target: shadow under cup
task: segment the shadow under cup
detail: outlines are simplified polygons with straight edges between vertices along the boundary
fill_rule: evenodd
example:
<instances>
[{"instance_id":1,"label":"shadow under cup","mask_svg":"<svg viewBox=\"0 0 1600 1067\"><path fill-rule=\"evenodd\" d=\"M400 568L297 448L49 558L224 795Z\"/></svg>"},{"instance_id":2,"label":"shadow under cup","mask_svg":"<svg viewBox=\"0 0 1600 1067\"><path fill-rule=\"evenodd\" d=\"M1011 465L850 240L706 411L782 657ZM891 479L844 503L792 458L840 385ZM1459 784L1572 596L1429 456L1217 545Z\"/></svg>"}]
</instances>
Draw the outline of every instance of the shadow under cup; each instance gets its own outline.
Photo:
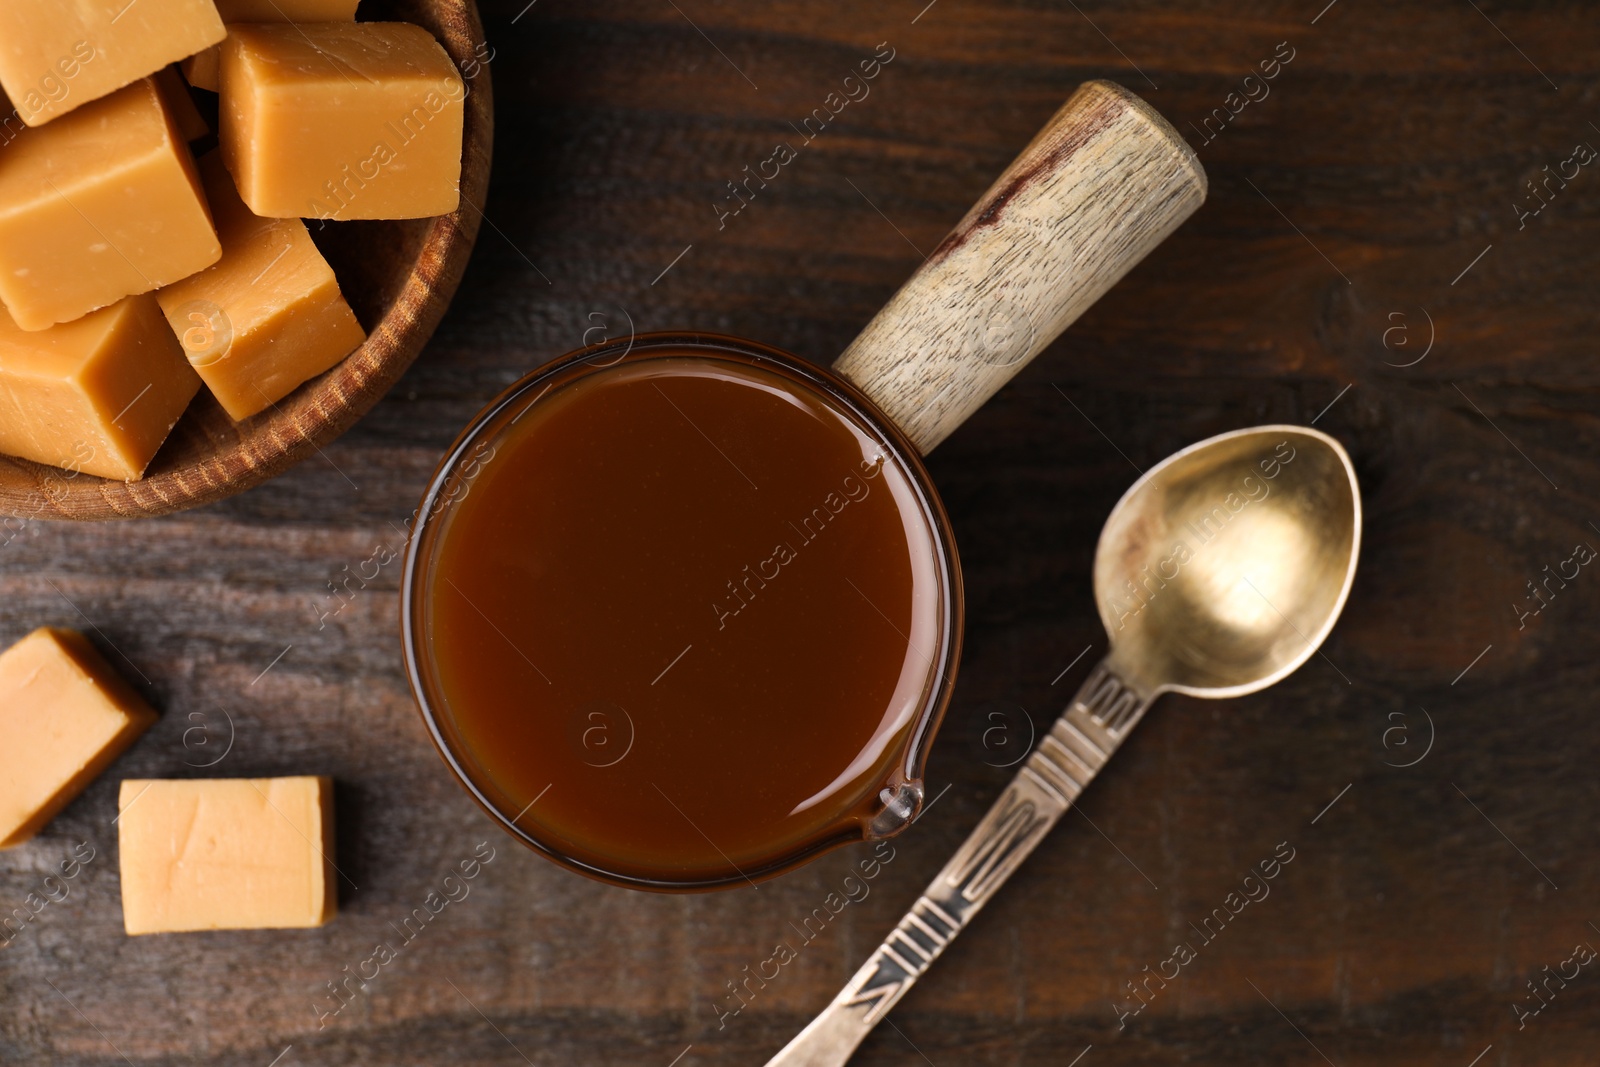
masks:
<instances>
[{"instance_id":1,"label":"shadow under cup","mask_svg":"<svg viewBox=\"0 0 1600 1067\"><path fill-rule=\"evenodd\" d=\"M656 334L576 352L519 381L484 410L447 453L423 500L407 554L402 597L403 643L411 685L438 750L465 787L506 830L560 864L612 883L659 890L709 889L743 884L784 871L835 845L898 833L921 810L926 754L952 690L961 637L961 581L948 520L914 449L853 386L778 350L722 336Z\"/></svg>"}]
</instances>

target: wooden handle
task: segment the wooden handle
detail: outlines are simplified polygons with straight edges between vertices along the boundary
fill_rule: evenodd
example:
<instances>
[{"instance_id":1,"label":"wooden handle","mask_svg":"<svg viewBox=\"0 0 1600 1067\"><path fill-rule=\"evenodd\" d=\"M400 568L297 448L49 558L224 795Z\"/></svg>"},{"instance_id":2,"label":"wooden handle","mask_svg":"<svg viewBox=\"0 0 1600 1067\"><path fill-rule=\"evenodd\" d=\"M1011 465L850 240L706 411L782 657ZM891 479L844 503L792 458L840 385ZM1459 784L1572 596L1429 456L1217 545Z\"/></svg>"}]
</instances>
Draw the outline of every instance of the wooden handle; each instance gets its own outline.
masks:
<instances>
[{"instance_id":1,"label":"wooden handle","mask_svg":"<svg viewBox=\"0 0 1600 1067\"><path fill-rule=\"evenodd\" d=\"M1093 80L1082 85L837 360L833 369L865 391L926 455L1195 210L1205 199L1208 179L1184 139L1144 101L1115 83Z\"/></svg>"}]
</instances>

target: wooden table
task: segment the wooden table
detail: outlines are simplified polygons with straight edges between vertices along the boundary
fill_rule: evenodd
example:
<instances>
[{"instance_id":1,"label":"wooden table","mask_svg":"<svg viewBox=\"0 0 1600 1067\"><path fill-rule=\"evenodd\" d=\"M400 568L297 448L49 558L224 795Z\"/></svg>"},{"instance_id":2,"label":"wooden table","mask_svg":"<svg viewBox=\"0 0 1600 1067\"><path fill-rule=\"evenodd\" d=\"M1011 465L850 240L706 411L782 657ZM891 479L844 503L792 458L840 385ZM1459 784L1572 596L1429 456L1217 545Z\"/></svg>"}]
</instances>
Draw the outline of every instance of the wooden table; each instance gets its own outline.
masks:
<instances>
[{"instance_id":1,"label":"wooden table","mask_svg":"<svg viewBox=\"0 0 1600 1067\"><path fill-rule=\"evenodd\" d=\"M1223 704L1167 697L1017 878L865 1045L860 1064L1592 1064L1600 1005L1600 967L1586 966L1541 1009L1528 987L1600 937L1596 692L1600 574L1587 567L1536 602L1527 588L1600 539L1600 376L1595 359L1600 175L1592 165L1528 192L1600 134L1600 27L1587 4L1475 2L1068 3L617 3L498 0L487 7L500 135L487 225L460 295L424 357L388 399L334 447L269 485L206 510L131 525L8 525L0 534L0 642L43 623L84 628L165 713L160 724L32 844L0 855L0 908L15 908L80 841L97 856L0 956L0 1060L8 1064L761 1064L823 1005L988 807L1028 726L1050 720L1105 645L1087 578L1100 521L1138 471L1193 440L1252 423L1314 421L1353 453L1365 491L1366 539L1354 594L1323 654L1270 692ZM427 741L398 664L397 564L382 565L443 447L492 393L596 332L686 327L741 333L829 361L1080 81L1111 77L1142 93L1194 140L1212 181L1209 204L930 459L964 553L969 615L960 684L930 769L936 801L869 887L735 1016L729 990L834 889L862 853L845 850L757 889L677 898L611 889L562 871L502 837L453 783ZM324 930L126 938L121 931L113 800L120 777L332 773L338 782L342 914ZM883 74L739 214L718 222L716 204L883 41L895 52ZM496 850L480 877L336 1015L330 990L482 840ZM1294 860L1208 944L1193 929L1285 841ZM1137 1016L1126 984L1160 968L1182 941L1197 953ZM1273 80L1243 82L1277 55Z\"/></svg>"}]
</instances>

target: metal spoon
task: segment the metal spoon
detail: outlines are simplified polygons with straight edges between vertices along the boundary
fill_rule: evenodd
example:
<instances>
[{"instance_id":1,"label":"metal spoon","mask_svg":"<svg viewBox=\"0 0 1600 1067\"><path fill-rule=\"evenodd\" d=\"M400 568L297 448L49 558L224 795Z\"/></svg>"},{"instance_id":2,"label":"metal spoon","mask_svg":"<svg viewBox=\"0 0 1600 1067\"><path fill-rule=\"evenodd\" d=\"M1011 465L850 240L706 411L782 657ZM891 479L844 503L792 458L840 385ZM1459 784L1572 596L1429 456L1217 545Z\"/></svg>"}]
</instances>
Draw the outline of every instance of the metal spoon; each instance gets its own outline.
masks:
<instances>
[{"instance_id":1,"label":"metal spoon","mask_svg":"<svg viewBox=\"0 0 1600 1067\"><path fill-rule=\"evenodd\" d=\"M1271 425L1227 433L1182 449L1143 475L1122 497L1102 529L1094 564L1094 596L1111 648L980 824L894 930L827 1008L766 1067L839 1067L1037 845L1103 766L1157 697L1168 690L1205 698L1236 697L1273 685L1304 663L1327 638L1346 600L1356 571L1362 521L1358 486L1350 458L1334 438L1306 427Z\"/></svg>"}]
</instances>

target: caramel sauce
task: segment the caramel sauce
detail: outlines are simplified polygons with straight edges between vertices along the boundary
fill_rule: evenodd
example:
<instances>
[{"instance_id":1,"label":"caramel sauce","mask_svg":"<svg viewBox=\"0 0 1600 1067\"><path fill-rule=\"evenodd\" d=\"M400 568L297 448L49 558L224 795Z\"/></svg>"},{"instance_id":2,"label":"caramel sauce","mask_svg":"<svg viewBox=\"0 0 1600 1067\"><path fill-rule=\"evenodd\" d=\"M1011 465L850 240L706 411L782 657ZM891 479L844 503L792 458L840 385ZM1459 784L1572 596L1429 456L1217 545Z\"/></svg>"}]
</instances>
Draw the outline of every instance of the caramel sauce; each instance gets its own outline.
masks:
<instances>
[{"instance_id":1,"label":"caramel sauce","mask_svg":"<svg viewBox=\"0 0 1600 1067\"><path fill-rule=\"evenodd\" d=\"M750 357L708 356L689 347L561 377L497 428L441 518L420 616L421 639L438 683L440 728L459 765L502 816L567 860L624 879L681 883L736 879L843 834L859 838L863 821L882 808L879 789L901 779L907 738L938 686L948 611L929 504L877 429L791 369Z\"/></svg>"}]
</instances>

